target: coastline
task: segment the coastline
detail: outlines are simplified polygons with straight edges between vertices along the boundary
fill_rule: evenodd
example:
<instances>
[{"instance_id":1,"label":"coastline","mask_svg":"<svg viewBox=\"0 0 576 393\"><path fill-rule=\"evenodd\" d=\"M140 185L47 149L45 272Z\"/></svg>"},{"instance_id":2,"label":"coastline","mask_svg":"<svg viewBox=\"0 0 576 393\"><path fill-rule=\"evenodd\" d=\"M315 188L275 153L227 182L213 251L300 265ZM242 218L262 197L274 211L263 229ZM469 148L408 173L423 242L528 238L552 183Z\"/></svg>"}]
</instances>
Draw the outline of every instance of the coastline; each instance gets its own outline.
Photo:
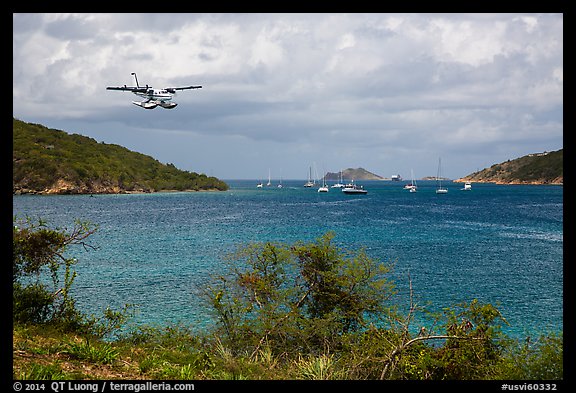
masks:
<instances>
[{"instance_id":1,"label":"coastline","mask_svg":"<svg viewBox=\"0 0 576 393\"><path fill-rule=\"evenodd\" d=\"M150 191L138 190L104 191L85 192L65 190L61 191L45 190L40 191L34 190L17 190L13 191L13 196L16 195L113 195L136 194L148 194L167 193L190 192L207 192L224 191L214 188L208 189L202 189L196 190L192 189L178 190L175 189L159 190Z\"/></svg>"},{"instance_id":2,"label":"coastline","mask_svg":"<svg viewBox=\"0 0 576 393\"><path fill-rule=\"evenodd\" d=\"M13 183L13 195L31 194L34 195L82 195L115 194L139 194L163 192L186 192L209 191L221 191L213 187L209 188L191 189L180 190L174 189L155 189L151 187L136 184L133 188L129 189L123 187L117 183L106 181L102 181L98 180L79 184L63 179L58 179L49 187L40 190L23 187L18 184Z\"/></svg>"},{"instance_id":3,"label":"coastline","mask_svg":"<svg viewBox=\"0 0 576 393\"><path fill-rule=\"evenodd\" d=\"M488 183L500 185L552 185L563 186L563 181L559 182L551 181L553 182L545 181L523 181L513 180L509 181L499 180L477 180L466 178L461 178L459 179L451 180L455 183L463 183L467 182L478 183Z\"/></svg>"}]
</instances>

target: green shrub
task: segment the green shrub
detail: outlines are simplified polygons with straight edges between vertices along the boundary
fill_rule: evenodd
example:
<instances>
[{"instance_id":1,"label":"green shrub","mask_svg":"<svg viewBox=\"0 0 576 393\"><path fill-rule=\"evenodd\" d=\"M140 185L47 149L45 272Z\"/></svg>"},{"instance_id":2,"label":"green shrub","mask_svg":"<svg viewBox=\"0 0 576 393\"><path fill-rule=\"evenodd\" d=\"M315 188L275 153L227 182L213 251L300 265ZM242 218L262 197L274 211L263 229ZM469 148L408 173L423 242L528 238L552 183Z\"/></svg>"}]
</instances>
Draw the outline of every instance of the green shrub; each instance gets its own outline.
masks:
<instances>
[{"instance_id":1,"label":"green shrub","mask_svg":"<svg viewBox=\"0 0 576 393\"><path fill-rule=\"evenodd\" d=\"M13 319L21 323L42 323L49 319L51 313L54 300L53 294L46 290L45 286L39 283L34 283L24 287L20 282L13 285Z\"/></svg>"},{"instance_id":2,"label":"green shrub","mask_svg":"<svg viewBox=\"0 0 576 393\"><path fill-rule=\"evenodd\" d=\"M516 341L511 342L502 358L502 362L499 367L498 371L495 375L495 379L526 380L563 380L563 333L551 333L553 334L543 335L533 342L529 337L521 343Z\"/></svg>"},{"instance_id":3,"label":"green shrub","mask_svg":"<svg viewBox=\"0 0 576 393\"><path fill-rule=\"evenodd\" d=\"M76 275L72 268L76 261L63 255L65 251L70 245L78 244L88 247L84 240L94 232L95 228L86 223L77 222L70 233L65 230L51 229L41 220L34 222L30 219L24 220L18 220L14 217L13 234L13 298L14 310L13 317L16 322L29 323L58 322L72 327L79 325L82 315L76 310L74 300L69 294ZM49 281L53 284L50 289L45 283Z\"/></svg>"},{"instance_id":4,"label":"green shrub","mask_svg":"<svg viewBox=\"0 0 576 393\"><path fill-rule=\"evenodd\" d=\"M288 245L270 243L249 245L238 250L231 258L231 275L218 277L205 291L215 312L221 334L225 336L225 344L237 352L249 351L255 355L266 341L274 353L299 353L304 350L321 355L327 347L340 347L343 334L359 330L372 317L387 312L386 300L393 294L393 287L385 276L390 267L368 257L362 249L356 254L347 255L332 244L334 233L328 233L312 243Z\"/></svg>"}]
</instances>

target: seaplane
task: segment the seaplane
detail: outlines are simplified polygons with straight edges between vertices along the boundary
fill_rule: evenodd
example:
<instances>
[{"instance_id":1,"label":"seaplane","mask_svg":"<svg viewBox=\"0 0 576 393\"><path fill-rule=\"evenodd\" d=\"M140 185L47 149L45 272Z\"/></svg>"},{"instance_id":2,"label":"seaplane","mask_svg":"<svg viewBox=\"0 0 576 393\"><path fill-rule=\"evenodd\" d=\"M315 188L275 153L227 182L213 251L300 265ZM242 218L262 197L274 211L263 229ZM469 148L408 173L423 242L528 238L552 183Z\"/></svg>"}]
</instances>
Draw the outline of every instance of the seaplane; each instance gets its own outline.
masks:
<instances>
[{"instance_id":1,"label":"seaplane","mask_svg":"<svg viewBox=\"0 0 576 393\"><path fill-rule=\"evenodd\" d=\"M144 86L139 85L136 73L132 72L131 75L135 77L136 86L110 86L105 89L109 90L128 91L142 98L142 101L132 101L133 104L145 109L153 109L159 106L166 109L172 109L179 105L175 102L172 102L173 97L178 90L198 89L203 87L201 86L167 87L162 89L155 89L148 85Z\"/></svg>"}]
</instances>

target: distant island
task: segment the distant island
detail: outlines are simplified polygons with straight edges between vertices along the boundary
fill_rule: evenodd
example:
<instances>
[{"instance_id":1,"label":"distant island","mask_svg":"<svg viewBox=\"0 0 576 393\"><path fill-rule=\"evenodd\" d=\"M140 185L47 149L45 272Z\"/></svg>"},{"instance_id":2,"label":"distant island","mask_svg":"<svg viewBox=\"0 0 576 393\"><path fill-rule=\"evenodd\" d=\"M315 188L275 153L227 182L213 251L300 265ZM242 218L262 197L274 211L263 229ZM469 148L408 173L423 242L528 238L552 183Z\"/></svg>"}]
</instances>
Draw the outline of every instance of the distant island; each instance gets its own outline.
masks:
<instances>
[{"instance_id":1,"label":"distant island","mask_svg":"<svg viewBox=\"0 0 576 393\"><path fill-rule=\"evenodd\" d=\"M426 176L420 179L421 180L432 180L436 181L439 180L445 181L449 181L451 179L444 177L430 176Z\"/></svg>"},{"instance_id":2,"label":"distant island","mask_svg":"<svg viewBox=\"0 0 576 393\"><path fill-rule=\"evenodd\" d=\"M478 171L454 181L459 182L494 183L499 184L550 184L563 185L563 149L555 151L529 154L519 158L493 165L489 168Z\"/></svg>"},{"instance_id":3,"label":"distant island","mask_svg":"<svg viewBox=\"0 0 576 393\"><path fill-rule=\"evenodd\" d=\"M342 171L342 178L344 181L349 180L387 180L381 176L375 174L370 172L363 168L359 168L353 169L354 168L349 168ZM340 181L340 172L335 173L327 172L324 178L328 181Z\"/></svg>"},{"instance_id":4,"label":"distant island","mask_svg":"<svg viewBox=\"0 0 576 393\"><path fill-rule=\"evenodd\" d=\"M229 185L217 178L177 169L173 164L163 164L151 157L114 144L99 143L92 138L48 128L42 125L29 123L13 118L13 194L97 194L142 193L165 191L180 191L227 190Z\"/></svg>"}]
</instances>

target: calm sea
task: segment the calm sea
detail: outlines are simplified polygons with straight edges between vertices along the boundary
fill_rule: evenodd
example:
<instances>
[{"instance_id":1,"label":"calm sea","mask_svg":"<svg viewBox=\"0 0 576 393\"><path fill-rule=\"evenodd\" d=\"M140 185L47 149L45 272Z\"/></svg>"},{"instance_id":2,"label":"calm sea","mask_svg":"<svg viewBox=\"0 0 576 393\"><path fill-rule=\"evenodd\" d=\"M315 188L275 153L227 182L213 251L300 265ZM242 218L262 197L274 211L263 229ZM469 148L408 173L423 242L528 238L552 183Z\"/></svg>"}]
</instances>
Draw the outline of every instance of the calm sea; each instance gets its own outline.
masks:
<instances>
[{"instance_id":1,"label":"calm sea","mask_svg":"<svg viewBox=\"0 0 576 393\"><path fill-rule=\"evenodd\" d=\"M71 249L68 253L78 259L74 295L80 308L87 313L98 313L108 305L118 308L127 303L139 305L133 323L160 324L183 323L199 330L211 323L211 316L197 288L224 268L223 258L240 246L250 242L279 241L291 243L299 240L312 241L328 231L335 231L335 242L341 249L354 250L364 247L371 257L395 266L391 276L399 291L400 301L408 301L408 272L417 302L434 310L475 299L497 305L511 326L505 330L509 335L521 337L563 329L563 188L559 186L512 186L474 183L472 191L461 191L462 184L448 183L449 194L436 195L434 182L420 181L417 194L403 189L404 182L382 181L360 181L368 191L368 195L346 195L336 188L324 194L303 186L303 180L283 181L283 188L272 187L256 188L256 181L230 180L230 191L219 192L138 194L134 195L13 196L13 214L43 218L52 226L71 228L76 219L87 220L99 226L99 230L90 239L97 250Z\"/></svg>"}]
</instances>

